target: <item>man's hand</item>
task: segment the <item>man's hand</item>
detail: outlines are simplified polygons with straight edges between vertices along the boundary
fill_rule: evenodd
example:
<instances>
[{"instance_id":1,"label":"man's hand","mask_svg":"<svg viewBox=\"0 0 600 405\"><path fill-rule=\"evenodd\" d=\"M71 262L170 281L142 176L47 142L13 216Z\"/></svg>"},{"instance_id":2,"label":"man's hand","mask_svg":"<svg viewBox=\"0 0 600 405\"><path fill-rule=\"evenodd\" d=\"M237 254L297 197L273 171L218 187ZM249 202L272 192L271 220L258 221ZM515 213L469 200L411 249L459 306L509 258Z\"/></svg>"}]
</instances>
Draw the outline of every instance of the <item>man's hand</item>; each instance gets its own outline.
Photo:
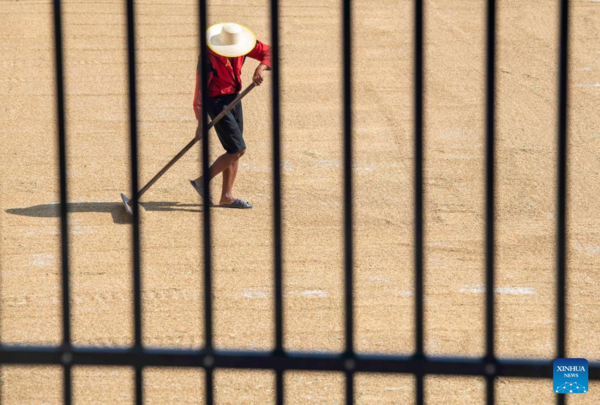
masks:
<instances>
[{"instance_id":1,"label":"man's hand","mask_svg":"<svg viewBox=\"0 0 600 405\"><path fill-rule=\"evenodd\" d=\"M253 82L256 86L260 86L264 79L263 74L264 71L268 69L268 68L269 67L264 64L260 64L256 69L253 76Z\"/></svg>"},{"instance_id":2,"label":"man's hand","mask_svg":"<svg viewBox=\"0 0 600 405\"><path fill-rule=\"evenodd\" d=\"M200 121L198 121L198 125L196 131L196 138L201 140L203 136L202 126L202 122Z\"/></svg>"}]
</instances>

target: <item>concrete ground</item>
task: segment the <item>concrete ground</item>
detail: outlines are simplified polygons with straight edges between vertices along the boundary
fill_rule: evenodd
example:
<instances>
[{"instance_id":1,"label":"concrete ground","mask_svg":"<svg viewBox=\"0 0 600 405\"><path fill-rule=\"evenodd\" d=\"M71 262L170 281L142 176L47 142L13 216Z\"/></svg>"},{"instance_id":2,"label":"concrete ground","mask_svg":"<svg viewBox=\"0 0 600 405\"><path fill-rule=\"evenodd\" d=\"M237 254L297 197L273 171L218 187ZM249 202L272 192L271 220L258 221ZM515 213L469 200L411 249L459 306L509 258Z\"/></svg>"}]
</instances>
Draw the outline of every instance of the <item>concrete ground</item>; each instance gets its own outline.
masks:
<instances>
[{"instance_id":1,"label":"concrete ground","mask_svg":"<svg viewBox=\"0 0 600 405\"><path fill-rule=\"evenodd\" d=\"M499 0L497 86L497 354L502 357L555 358L555 218L558 1ZM342 127L341 4L331 0L282 0L281 25L285 319L285 345L289 350L338 351L343 349ZM126 346L132 343L131 231L118 194L130 191L125 9L120 0L79 1L64 1L73 342L79 345ZM485 2L469 0L432 0L426 2L426 154L426 350L430 355L481 356L484 351L484 203L483 196L485 32ZM407 353L413 352L413 72L412 1L354 1L354 62L356 293L356 347L360 352ZM0 337L4 344L56 344L61 340L57 145L52 18L50 0L3 0L0 9L0 89L2 112L0 119ZM255 204L252 210L213 209L215 343L221 348L268 350L273 344L270 79L244 99L246 152L241 162L235 193ZM600 2L572 0L569 150L568 356L599 361L600 207L600 115ZM144 344L154 347L195 348L203 345L201 204L187 180L199 175L199 148L192 150L143 197L142 224ZM192 138L196 123L191 106L199 41L196 0L136 0L139 94L140 182L145 183ZM10 367L0 369L0 400L7 404L61 403L61 371L54 367ZM75 403L132 403L133 397L132 370L121 368L77 368L74 373ZM200 403L204 391L201 370L146 370L144 386L147 403ZM218 403L272 403L275 379L271 373L222 370L215 376ZM335 374L289 373L286 377L286 398L291 404L343 403L343 377ZM271 42L268 1L210 1L209 22L235 21L252 28L262 41ZM411 376L358 375L356 385L357 403L412 403L415 389ZM429 377L426 381L427 404L483 403L485 383L476 378ZM497 382L498 403L541 404L554 403L551 381L502 379ZM569 397L569 403L600 403L600 384L594 383L588 394ZM248 59L243 78L247 85L257 62ZM222 152L216 136L211 132L212 159ZM218 192L220 177L212 185Z\"/></svg>"}]
</instances>

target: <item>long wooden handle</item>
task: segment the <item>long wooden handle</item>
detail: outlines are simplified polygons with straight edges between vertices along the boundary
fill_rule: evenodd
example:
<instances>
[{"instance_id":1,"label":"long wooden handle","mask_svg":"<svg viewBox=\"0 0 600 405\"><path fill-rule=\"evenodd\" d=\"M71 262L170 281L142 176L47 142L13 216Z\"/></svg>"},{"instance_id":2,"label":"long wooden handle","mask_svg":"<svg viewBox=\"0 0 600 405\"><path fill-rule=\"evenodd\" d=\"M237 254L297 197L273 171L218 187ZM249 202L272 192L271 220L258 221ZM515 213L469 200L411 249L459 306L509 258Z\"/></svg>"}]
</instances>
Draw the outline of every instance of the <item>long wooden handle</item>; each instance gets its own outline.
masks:
<instances>
[{"instance_id":1,"label":"long wooden handle","mask_svg":"<svg viewBox=\"0 0 600 405\"><path fill-rule=\"evenodd\" d=\"M149 181L138 193L138 199L165 173L182 157L193 147L195 143L202 139L198 137L194 137L182 150ZM208 124L206 131L210 130L217 123L241 101L255 86L253 82L241 93L220 113Z\"/></svg>"}]
</instances>

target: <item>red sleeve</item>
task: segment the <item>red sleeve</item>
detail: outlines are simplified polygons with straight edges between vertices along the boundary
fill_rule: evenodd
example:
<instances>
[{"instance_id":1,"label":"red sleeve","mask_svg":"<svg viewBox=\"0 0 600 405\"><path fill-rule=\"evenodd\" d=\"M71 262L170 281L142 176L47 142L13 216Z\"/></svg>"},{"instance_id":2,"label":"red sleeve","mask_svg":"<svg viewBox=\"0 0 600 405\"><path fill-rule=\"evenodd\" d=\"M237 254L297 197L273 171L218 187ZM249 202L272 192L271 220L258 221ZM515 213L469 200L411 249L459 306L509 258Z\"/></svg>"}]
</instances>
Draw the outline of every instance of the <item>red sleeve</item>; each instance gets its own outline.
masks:
<instances>
[{"instance_id":1,"label":"red sleeve","mask_svg":"<svg viewBox=\"0 0 600 405\"><path fill-rule=\"evenodd\" d=\"M200 79L201 69L200 60L197 65L196 74L196 81L194 94L193 107L195 115L197 120L202 120L202 87ZM211 83L213 77L212 66L209 62L208 69L208 78L207 83Z\"/></svg>"},{"instance_id":2,"label":"red sleeve","mask_svg":"<svg viewBox=\"0 0 600 405\"><path fill-rule=\"evenodd\" d=\"M249 57L257 60L269 67L269 69L272 68L271 57L271 47L268 45L261 42L257 40L256 44L252 51L251 51L246 55Z\"/></svg>"},{"instance_id":3,"label":"red sleeve","mask_svg":"<svg viewBox=\"0 0 600 405\"><path fill-rule=\"evenodd\" d=\"M202 99L201 88L200 75L197 71L196 74L196 82L194 95L193 106L194 112L197 120L201 120L202 118Z\"/></svg>"}]
</instances>

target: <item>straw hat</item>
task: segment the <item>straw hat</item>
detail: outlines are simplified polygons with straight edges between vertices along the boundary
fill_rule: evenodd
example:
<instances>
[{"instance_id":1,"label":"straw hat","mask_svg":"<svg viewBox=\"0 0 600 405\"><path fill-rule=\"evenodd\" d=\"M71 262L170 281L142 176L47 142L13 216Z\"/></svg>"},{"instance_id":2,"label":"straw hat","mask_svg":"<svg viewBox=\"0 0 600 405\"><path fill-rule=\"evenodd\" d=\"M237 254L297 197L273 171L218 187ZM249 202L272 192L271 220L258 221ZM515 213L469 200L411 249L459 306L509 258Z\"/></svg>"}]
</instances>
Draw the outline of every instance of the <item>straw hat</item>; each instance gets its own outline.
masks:
<instances>
[{"instance_id":1,"label":"straw hat","mask_svg":"<svg viewBox=\"0 0 600 405\"><path fill-rule=\"evenodd\" d=\"M210 49L214 52L222 56L229 57L236 57L245 55L251 51L256 46L256 38L253 32L244 26L234 23L220 23L214 25L207 29L207 42Z\"/></svg>"}]
</instances>

